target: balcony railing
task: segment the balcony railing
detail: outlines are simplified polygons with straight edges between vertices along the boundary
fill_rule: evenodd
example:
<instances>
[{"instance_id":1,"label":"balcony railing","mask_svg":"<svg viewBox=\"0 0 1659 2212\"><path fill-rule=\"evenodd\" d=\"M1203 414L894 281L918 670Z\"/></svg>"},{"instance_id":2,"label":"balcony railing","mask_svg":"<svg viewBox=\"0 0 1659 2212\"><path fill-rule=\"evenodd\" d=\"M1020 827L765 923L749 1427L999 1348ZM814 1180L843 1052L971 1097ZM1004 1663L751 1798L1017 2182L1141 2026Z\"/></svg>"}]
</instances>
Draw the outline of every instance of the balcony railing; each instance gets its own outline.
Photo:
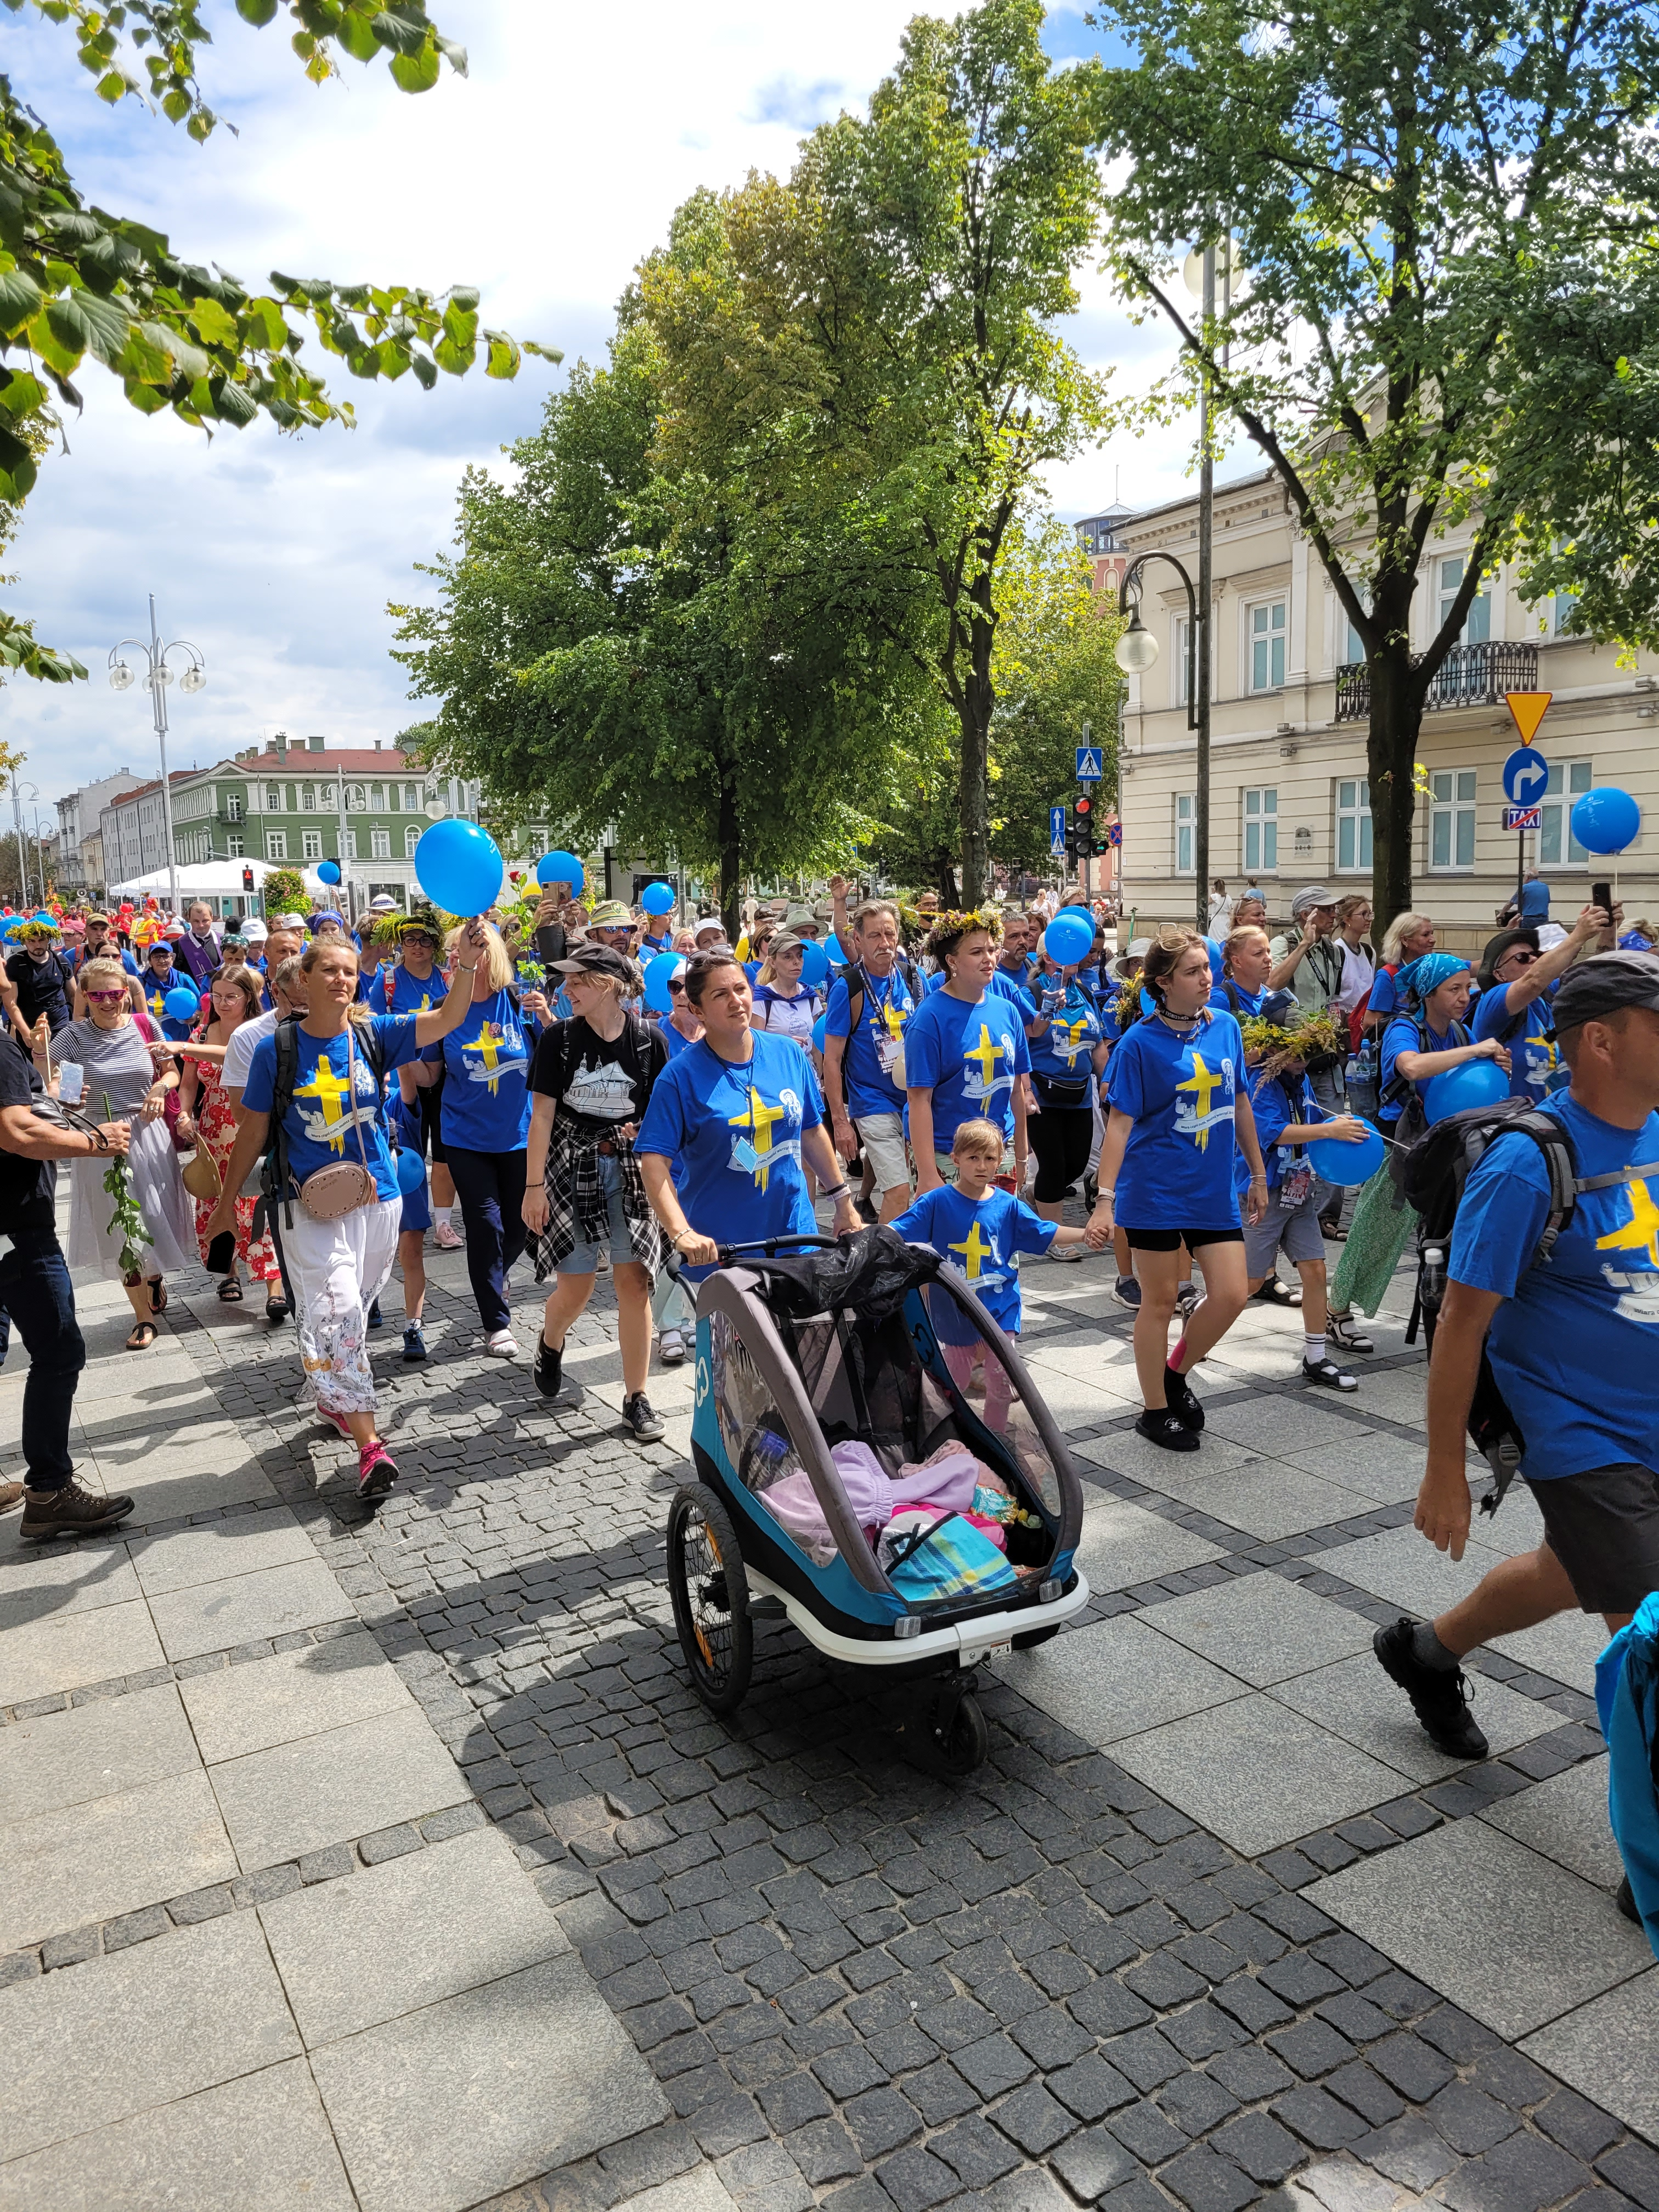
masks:
<instances>
[{"instance_id":1,"label":"balcony railing","mask_svg":"<svg viewBox=\"0 0 1659 2212\"><path fill-rule=\"evenodd\" d=\"M1487 641L1451 647L1431 681L1425 703L1425 712L1456 707L1498 704L1508 691L1536 690L1539 651L1535 644L1506 641ZM1340 721L1368 720L1370 699L1369 664L1357 661L1338 668L1335 674L1335 719ZM1422 656L1413 656L1412 665L1417 666Z\"/></svg>"}]
</instances>

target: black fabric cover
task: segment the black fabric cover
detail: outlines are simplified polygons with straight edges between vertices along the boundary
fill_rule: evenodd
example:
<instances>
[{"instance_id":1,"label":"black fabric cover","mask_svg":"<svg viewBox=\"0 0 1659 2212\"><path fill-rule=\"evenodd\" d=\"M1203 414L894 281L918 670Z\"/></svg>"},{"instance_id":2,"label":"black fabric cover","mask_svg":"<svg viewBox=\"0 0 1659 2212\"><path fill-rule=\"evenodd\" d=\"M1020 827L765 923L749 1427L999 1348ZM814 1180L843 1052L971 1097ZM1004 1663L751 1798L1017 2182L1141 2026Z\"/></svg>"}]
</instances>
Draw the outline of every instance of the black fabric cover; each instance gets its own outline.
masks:
<instances>
[{"instance_id":1,"label":"black fabric cover","mask_svg":"<svg viewBox=\"0 0 1659 2212\"><path fill-rule=\"evenodd\" d=\"M764 1299L776 1314L799 1319L817 1313L854 1310L860 1318L878 1322L897 1312L908 1292L936 1277L942 1261L936 1252L908 1243L888 1226L866 1227L834 1247L769 1258L744 1256L741 1263L762 1276Z\"/></svg>"}]
</instances>

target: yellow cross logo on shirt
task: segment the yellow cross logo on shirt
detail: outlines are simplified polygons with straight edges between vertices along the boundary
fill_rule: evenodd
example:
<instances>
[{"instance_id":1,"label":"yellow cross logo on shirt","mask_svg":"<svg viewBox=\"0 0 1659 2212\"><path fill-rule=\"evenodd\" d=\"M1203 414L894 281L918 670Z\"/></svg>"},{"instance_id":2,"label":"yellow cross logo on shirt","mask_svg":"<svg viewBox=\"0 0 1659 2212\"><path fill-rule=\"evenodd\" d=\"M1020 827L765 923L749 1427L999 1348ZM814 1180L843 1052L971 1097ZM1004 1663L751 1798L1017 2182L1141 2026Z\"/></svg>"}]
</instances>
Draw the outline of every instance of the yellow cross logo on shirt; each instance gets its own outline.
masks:
<instances>
[{"instance_id":1,"label":"yellow cross logo on shirt","mask_svg":"<svg viewBox=\"0 0 1659 2212\"><path fill-rule=\"evenodd\" d=\"M948 1246L951 1251L962 1253L964 1256L964 1273L970 1283L980 1278L982 1261L996 1255L994 1243L983 1238L979 1221L975 1219L971 1225L968 1238L963 1243Z\"/></svg>"},{"instance_id":2,"label":"yellow cross logo on shirt","mask_svg":"<svg viewBox=\"0 0 1659 2212\"><path fill-rule=\"evenodd\" d=\"M976 1063L981 1073L981 1095L988 1096L996 1078L997 1063L1006 1048L1005 1040L993 1038L988 1025L981 1021L979 1030L980 1042L976 1048L963 1050L963 1062Z\"/></svg>"},{"instance_id":3,"label":"yellow cross logo on shirt","mask_svg":"<svg viewBox=\"0 0 1659 2212\"><path fill-rule=\"evenodd\" d=\"M763 1157L772 1151L771 1125L786 1117L783 1107L769 1107L757 1090L750 1086L747 1091L748 1109L745 1113L729 1118L728 1126L752 1133L752 1149L761 1160L755 1170L758 1188L763 1194L768 1188L771 1164Z\"/></svg>"},{"instance_id":4,"label":"yellow cross logo on shirt","mask_svg":"<svg viewBox=\"0 0 1659 2212\"><path fill-rule=\"evenodd\" d=\"M1206 1150L1212 1096L1225 1079L1221 1073L1208 1071L1201 1053L1194 1053L1194 1076L1186 1082L1176 1086L1177 1093L1194 1093L1196 1119L1195 1140L1200 1151Z\"/></svg>"},{"instance_id":5,"label":"yellow cross logo on shirt","mask_svg":"<svg viewBox=\"0 0 1659 2212\"><path fill-rule=\"evenodd\" d=\"M319 1055L310 1082L295 1087L292 1095L296 1101L306 1098L316 1099L321 1107L325 1133L331 1148L343 1152L347 1124L343 1104L349 1093L348 1084L334 1067L326 1052Z\"/></svg>"},{"instance_id":6,"label":"yellow cross logo on shirt","mask_svg":"<svg viewBox=\"0 0 1659 2212\"><path fill-rule=\"evenodd\" d=\"M1063 1016L1055 1017L1051 1026L1051 1048L1057 1057L1064 1056L1072 1066L1085 1048L1083 1041L1090 1026L1090 1018L1086 1012L1073 1021Z\"/></svg>"},{"instance_id":7,"label":"yellow cross logo on shirt","mask_svg":"<svg viewBox=\"0 0 1659 2212\"><path fill-rule=\"evenodd\" d=\"M159 987L150 994L149 1002L152 1014L159 1021L164 1013L166 993Z\"/></svg>"},{"instance_id":8,"label":"yellow cross logo on shirt","mask_svg":"<svg viewBox=\"0 0 1659 2212\"><path fill-rule=\"evenodd\" d=\"M1596 1240L1596 1249L1620 1250L1644 1254L1651 1267L1659 1272L1659 1211L1645 1182L1638 1180L1626 1186L1631 1209L1631 1220L1625 1225Z\"/></svg>"},{"instance_id":9,"label":"yellow cross logo on shirt","mask_svg":"<svg viewBox=\"0 0 1659 2212\"><path fill-rule=\"evenodd\" d=\"M463 1050L477 1050L481 1054L485 1069L494 1071L497 1066L500 1046L503 1040L501 1030L498 1025L487 1022L482 1024L477 1044L463 1046ZM499 1077L492 1073L486 1085L493 1096L498 1092Z\"/></svg>"}]
</instances>

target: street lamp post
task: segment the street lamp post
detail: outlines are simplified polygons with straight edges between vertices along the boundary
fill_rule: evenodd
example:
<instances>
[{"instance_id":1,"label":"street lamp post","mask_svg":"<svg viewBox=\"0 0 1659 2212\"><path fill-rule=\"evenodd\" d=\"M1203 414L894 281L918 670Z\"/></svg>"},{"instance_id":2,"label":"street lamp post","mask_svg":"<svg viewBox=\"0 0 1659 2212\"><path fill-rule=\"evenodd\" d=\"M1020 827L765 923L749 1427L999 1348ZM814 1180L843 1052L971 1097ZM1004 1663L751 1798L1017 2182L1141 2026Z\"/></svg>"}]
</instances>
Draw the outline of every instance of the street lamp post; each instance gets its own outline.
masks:
<instances>
[{"instance_id":1,"label":"street lamp post","mask_svg":"<svg viewBox=\"0 0 1659 2212\"><path fill-rule=\"evenodd\" d=\"M1144 675L1155 665L1159 652L1156 638L1140 622L1141 573L1148 562L1163 561L1176 569L1185 589L1188 608L1187 652L1188 727L1198 733L1198 784L1194 808L1194 863L1197 872L1196 916L1200 933L1207 932L1207 814L1210 718L1209 686L1209 602L1206 599L1201 621L1193 580L1183 564L1173 556L1158 550L1136 556L1127 566L1119 589L1119 614L1129 616L1128 626L1121 632L1114 651L1117 664L1126 674ZM1200 562L1200 579L1206 573Z\"/></svg>"},{"instance_id":2,"label":"street lamp post","mask_svg":"<svg viewBox=\"0 0 1659 2212\"><path fill-rule=\"evenodd\" d=\"M32 803L40 798L38 787L30 783L25 792L19 783L15 766L10 771L11 794L19 867L20 900L23 907L27 907L30 893L27 862L27 850L23 810L23 801L25 795Z\"/></svg>"},{"instance_id":3,"label":"street lamp post","mask_svg":"<svg viewBox=\"0 0 1659 2212\"><path fill-rule=\"evenodd\" d=\"M187 663L179 678L180 692L188 696L202 690L206 681L204 659L198 648L185 640L176 640L163 646L159 635L154 594L149 595L151 635L149 644L134 639L122 640L109 655L109 679L112 689L124 692L139 679L122 655L131 647L143 656L145 669L143 679L150 688L160 763L163 817L172 913L179 914L177 866L166 742L168 726L165 690L175 678L167 657L176 652L187 655Z\"/></svg>"},{"instance_id":4,"label":"street lamp post","mask_svg":"<svg viewBox=\"0 0 1659 2212\"><path fill-rule=\"evenodd\" d=\"M41 815L37 808L33 814L33 833L36 838L36 858L40 886L40 905L43 911L46 908L48 895L45 867L44 846L41 827Z\"/></svg>"}]
</instances>

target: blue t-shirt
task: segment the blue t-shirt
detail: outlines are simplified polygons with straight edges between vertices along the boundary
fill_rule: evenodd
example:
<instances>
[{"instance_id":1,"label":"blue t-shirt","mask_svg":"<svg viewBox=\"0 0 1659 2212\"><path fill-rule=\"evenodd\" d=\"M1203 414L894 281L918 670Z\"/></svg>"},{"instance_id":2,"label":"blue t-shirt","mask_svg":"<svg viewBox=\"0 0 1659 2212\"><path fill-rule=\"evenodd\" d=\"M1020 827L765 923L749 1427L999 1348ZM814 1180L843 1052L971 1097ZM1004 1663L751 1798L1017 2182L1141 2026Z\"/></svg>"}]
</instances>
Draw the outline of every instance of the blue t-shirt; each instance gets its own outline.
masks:
<instances>
[{"instance_id":1,"label":"blue t-shirt","mask_svg":"<svg viewBox=\"0 0 1659 2212\"><path fill-rule=\"evenodd\" d=\"M1249 1085L1251 1103L1269 1192L1277 1189L1285 1168L1294 1158L1294 1148L1280 1149L1279 1139L1285 1127L1314 1124L1326 1118L1316 1101L1305 1072L1298 1078L1287 1073L1283 1079L1255 1075ZM1248 1186L1249 1170L1241 1154L1237 1164L1240 1192Z\"/></svg>"},{"instance_id":2,"label":"blue t-shirt","mask_svg":"<svg viewBox=\"0 0 1659 2212\"><path fill-rule=\"evenodd\" d=\"M359 1159L353 1111L380 1198L392 1200L400 1196L387 1143L382 1094L356 1032L356 1049L350 1052L346 1035L325 1041L309 1035L301 1023L293 1030L298 1048L295 1088L283 1122L290 1174L297 1184L323 1167ZM270 1114L275 1101L276 1039L267 1036L254 1048L243 1093L243 1106L251 1112ZM413 1017L377 1017L368 1026L377 1031L387 1071L418 1057ZM355 1063L355 1109L348 1083L348 1067Z\"/></svg>"},{"instance_id":3,"label":"blue t-shirt","mask_svg":"<svg viewBox=\"0 0 1659 2212\"><path fill-rule=\"evenodd\" d=\"M817 1079L805 1050L793 1040L755 1030L748 1063L727 1063L703 1040L673 1057L658 1078L635 1143L635 1152L679 1159L684 1173L678 1192L691 1227L725 1243L742 1243L775 1235L816 1235L817 1223L799 1154L802 1133L822 1124L824 1105ZM684 1270L690 1279L701 1279L708 1267Z\"/></svg>"},{"instance_id":4,"label":"blue t-shirt","mask_svg":"<svg viewBox=\"0 0 1659 2212\"><path fill-rule=\"evenodd\" d=\"M1396 984L1396 971L1393 972L1379 965L1376 971L1367 1005L1367 1013L1373 1015L1391 1015L1401 1010Z\"/></svg>"},{"instance_id":5,"label":"blue t-shirt","mask_svg":"<svg viewBox=\"0 0 1659 2212\"><path fill-rule=\"evenodd\" d=\"M1659 1349L1659 1114L1632 1132L1608 1125L1563 1093L1544 1100L1541 1110L1559 1116L1573 1140L1579 1176L1590 1178L1632 1164L1655 1164L1648 1177L1578 1196L1571 1224L1557 1241L1547 1267L1531 1266L1549 1209L1544 1160L1533 1142L1521 1134L1497 1138L1470 1176L1457 1212L1449 1264L1451 1279L1504 1297L1492 1322L1487 1346L1495 1376L1526 1439L1522 1470L1534 1480L1558 1478L1628 1462L1659 1468L1659 1395L1651 1386L1652 1364Z\"/></svg>"},{"instance_id":6,"label":"blue t-shirt","mask_svg":"<svg viewBox=\"0 0 1659 2212\"><path fill-rule=\"evenodd\" d=\"M1426 1023L1401 1015L1389 1022L1382 1036L1379 1087L1384 1094L1395 1078L1397 1056L1402 1052L1441 1052L1454 1049L1468 1040L1456 1029L1443 1034L1433 1031ZM1403 1097L1379 1106L1378 1121L1391 1123L1398 1119L1403 1109ZM1415 1086L1420 1097L1425 1097L1432 1076L1415 1079Z\"/></svg>"},{"instance_id":7,"label":"blue t-shirt","mask_svg":"<svg viewBox=\"0 0 1659 2212\"><path fill-rule=\"evenodd\" d=\"M368 986L368 998L376 1013L407 1013L429 1011L442 1004L447 994L447 986L441 970L435 963L431 975L424 981L418 980L398 962L389 969L380 969ZM387 989L388 974L390 977L390 994Z\"/></svg>"},{"instance_id":8,"label":"blue t-shirt","mask_svg":"<svg viewBox=\"0 0 1659 2212\"><path fill-rule=\"evenodd\" d=\"M159 979L148 964L141 975L145 1006L162 1036L169 1042L184 1042L190 1037L196 1017L179 1021L165 1011L166 1000L175 989L189 989L194 996L200 997L197 985L183 970L175 968L163 979Z\"/></svg>"},{"instance_id":9,"label":"blue t-shirt","mask_svg":"<svg viewBox=\"0 0 1659 2212\"><path fill-rule=\"evenodd\" d=\"M664 1043L669 1060L672 1060L690 1048L696 1040L687 1038L666 1016L654 1025Z\"/></svg>"},{"instance_id":10,"label":"blue t-shirt","mask_svg":"<svg viewBox=\"0 0 1659 2212\"><path fill-rule=\"evenodd\" d=\"M866 975L861 987L862 1004L858 1032L851 1036L842 1062L842 1082L851 1118L902 1112L906 1101L889 1073L915 1002L896 964L885 978ZM851 993L847 979L837 978L830 989L825 1019L826 1036L850 1037Z\"/></svg>"},{"instance_id":11,"label":"blue t-shirt","mask_svg":"<svg viewBox=\"0 0 1659 2212\"><path fill-rule=\"evenodd\" d=\"M1050 1006L1038 1008L1047 1025L1042 1036L1030 1042L1030 1061L1041 1104L1089 1108L1089 1079L1092 1073L1092 1053L1103 1039L1099 1012L1090 994L1073 980L1069 981ZM1062 1086L1059 1093L1051 1093L1048 1086L1054 1082Z\"/></svg>"},{"instance_id":12,"label":"blue t-shirt","mask_svg":"<svg viewBox=\"0 0 1659 2212\"><path fill-rule=\"evenodd\" d=\"M1252 993L1235 980L1229 979L1229 982L1218 982L1211 996L1210 1006L1218 1012L1232 1012L1234 1009L1229 994L1229 988L1237 994L1239 1003L1239 1018L1259 1016L1267 991Z\"/></svg>"},{"instance_id":13,"label":"blue t-shirt","mask_svg":"<svg viewBox=\"0 0 1659 2212\"><path fill-rule=\"evenodd\" d=\"M1047 1252L1059 1224L1044 1219L1011 1194L994 1188L975 1203L953 1186L943 1186L921 1195L891 1224L897 1234L913 1243L927 1244L959 1268L994 1320L1006 1333L1018 1334L1021 1320L1018 1255Z\"/></svg>"},{"instance_id":14,"label":"blue t-shirt","mask_svg":"<svg viewBox=\"0 0 1659 2212\"><path fill-rule=\"evenodd\" d=\"M1517 1017L1507 1008L1508 986L1498 984L1482 993L1473 1011L1471 1034L1477 1042L1494 1037L1504 1042L1511 1055L1510 1094L1537 1105L1545 1097L1548 1079L1561 1065L1551 1010L1554 986L1547 988L1522 1009L1513 1035L1505 1034Z\"/></svg>"},{"instance_id":15,"label":"blue t-shirt","mask_svg":"<svg viewBox=\"0 0 1659 2212\"><path fill-rule=\"evenodd\" d=\"M1002 1127L1006 1139L1013 1133L1012 1095L1016 1079L1030 1070L1030 1060L1022 1016L1008 998L989 989L981 1001L970 1006L942 990L931 991L908 1023L904 1041L907 1087L931 1089L934 1151L949 1154L957 1129L966 1121L984 1117Z\"/></svg>"},{"instance_id":16,"label":"blue t-shirt","mask_svg":"<svg viewBox=\"0 0 1659 2212\"><path fill-rule=\"evenodd\" d=\"M528 1085L530 1042L512 995L503 988L470 1006L458 1027L442 1038L441 1051L446 1072L441 1120L444 1143L466 1150L501 1153L525 1147L531 1115Z\"/></svg>"},{"instance_id":17,"label":"blue t-shirt","mask_svg":"<svg viewBox=\"0 0 1659 2212\"><path fill-rule=\"evenodd\" d=\"M1023 1020L1030 1021L1036 1018L1036 1003L1030 992L1021 988L1017 981L998 967L994 970L987 989L1007 1000L1018 1008ZM931 997L944 989L946 981L945 973L941 969L928 976L924 984L924 997Z\"/></svg>"},{"instance_id":18,"label":"blue t-shirt","mask_svg":"<svg viewBox=\"0 0 1659 2212\"><path fill-rule=\"evenodd\" d=\"M1231 1013L1210 1012L1185 1040L1152 1016L1134 1023L1115 1048L1109 1064L1106 1094L1108 1104L1133 1120L1118 1178L1114 1213L1120 1223L1133 1228L1237 1228L1241 1218L1233 1176L1236 1098L1246 1085L1242 1033Z\"/></svg>"}]
</instances>

